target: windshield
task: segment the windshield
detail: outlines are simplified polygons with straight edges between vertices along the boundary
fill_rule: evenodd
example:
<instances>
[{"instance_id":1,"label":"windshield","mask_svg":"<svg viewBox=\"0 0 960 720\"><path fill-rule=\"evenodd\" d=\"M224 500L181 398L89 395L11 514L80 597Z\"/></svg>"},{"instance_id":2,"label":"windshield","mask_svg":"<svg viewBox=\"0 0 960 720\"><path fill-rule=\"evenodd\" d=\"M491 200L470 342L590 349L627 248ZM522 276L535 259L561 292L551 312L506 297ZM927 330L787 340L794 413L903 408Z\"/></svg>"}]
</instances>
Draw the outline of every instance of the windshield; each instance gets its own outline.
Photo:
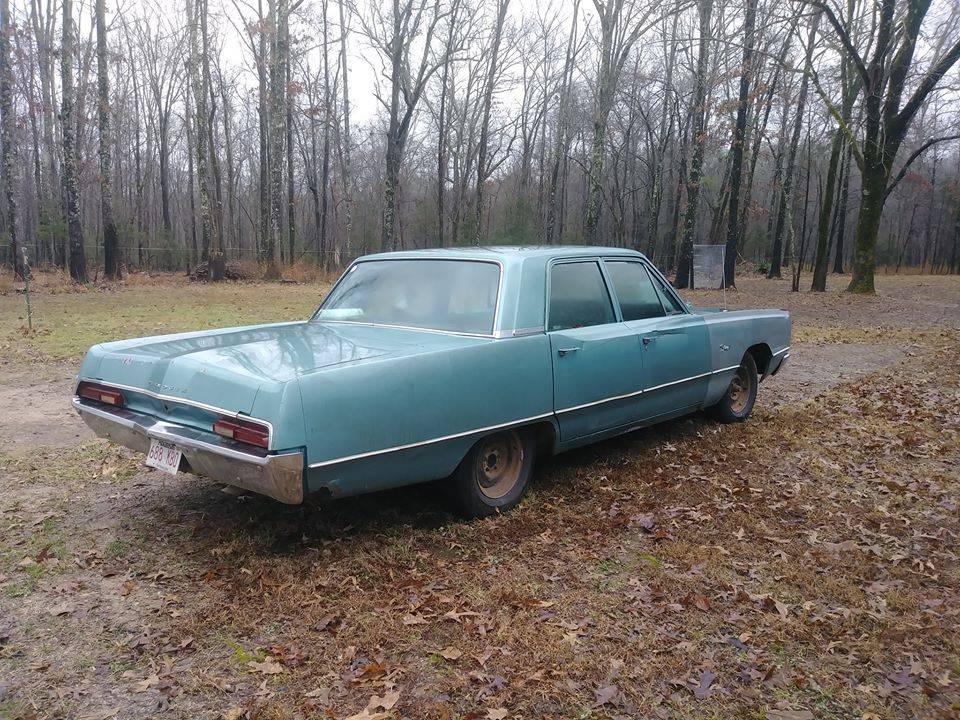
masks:
<instances>
[{"instance_id":1,"label":"windshield","mask_svg":"<svg viewBox=\"0 0 960 720\"><path fill-rule=\"evenodd\" d=\"M329 295L316 315L316 319L401 326L474 334L492 334L500 279L500 266L489 262L448 260L417 260L366 261L355 264Z\"/></svg>"}]
</instances>

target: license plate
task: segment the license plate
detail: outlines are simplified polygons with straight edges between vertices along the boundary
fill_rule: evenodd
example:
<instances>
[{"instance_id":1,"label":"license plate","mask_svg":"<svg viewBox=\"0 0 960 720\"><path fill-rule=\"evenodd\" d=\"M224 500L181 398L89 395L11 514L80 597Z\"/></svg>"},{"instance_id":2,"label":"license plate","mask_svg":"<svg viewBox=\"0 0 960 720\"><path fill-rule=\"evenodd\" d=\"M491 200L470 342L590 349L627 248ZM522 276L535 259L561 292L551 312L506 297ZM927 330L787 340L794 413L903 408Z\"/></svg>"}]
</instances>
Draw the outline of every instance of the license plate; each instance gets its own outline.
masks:
<instances>
[{"instance_id":1,"label":"license plate","mask_svg":"<svg viewBox=\"0 0 960 720\"><path fill-rule=\"evenodd\" d=\"M156 468L172 475L176 475L178 470L181 458L181 452L176 446L170 443L152 438L150 448L146 458L146 465Z\"/></svg>"}]
</instances>

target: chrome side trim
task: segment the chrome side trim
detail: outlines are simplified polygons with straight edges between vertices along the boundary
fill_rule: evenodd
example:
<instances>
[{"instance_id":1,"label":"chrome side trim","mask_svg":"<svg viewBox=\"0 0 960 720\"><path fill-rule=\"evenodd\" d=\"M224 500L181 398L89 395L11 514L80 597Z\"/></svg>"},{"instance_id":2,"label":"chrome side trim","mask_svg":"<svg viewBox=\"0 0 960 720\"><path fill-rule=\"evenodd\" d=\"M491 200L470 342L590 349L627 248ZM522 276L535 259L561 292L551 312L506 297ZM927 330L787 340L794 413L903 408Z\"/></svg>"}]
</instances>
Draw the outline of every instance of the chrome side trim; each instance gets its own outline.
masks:
<instances>
[{"instance_id":1,"label":"chrome side trim","mask_svg":"<svg viewBox=\"0 0 960 720\"><path fill-rule=\"evenodd\" d=\"M545 330L543 326L532 326L525 328L518 328L509 333L504 335L506 337L515 337L528 336L538 334L544 334Z\"/></svg>"},{"instance_id":2,"label":"chrome side trim","mask_svg":"<svg viewBox=\"0 0 960 720\"><path fill-rule=\"evenodd\" d=\"M632 397L638 396L647 391L644 390L641 390L605 398L562 409L555 411L557 415L571 412L585 408L602 404Z\"/></svg>"},{"instance_id":3,"label":"chrome side trim","mask_svg":"<svg viewBox=\"0 0 960 720\"><path fill-rule=\"evenodd\" d=\"M271 422L237 411L233 411L204 403L162 394L141 388L93 378L83 377L78 377L74 386L74 403L76 407L76 390L80 383L85 381L145 395L165 402L186 405L229 417L253 420L268 427L268 448L273 449L273 442L274 430Z\"/></svg>"},{"instance_id":4,"label":"chrome side trim","mask_svg":"<svg viewBox=\"0 0 960 720\"><path fill-rule=\"evenodd\" d=\"M712 375L730 371L739 367L739 364L733 366L727 367L696 375L633 392L610 397L555 411L558 415L605 403L628 398L655 391L667 387L703 378Z\"/></svg>"},{"instance_id":5,"label":"chrome side trim","mask_svg":"<svg viewBox=\"0 0 960 720\"><path fill-rule=\"evenodd\" d=\"M771 354L774 356L776 356L789 351L792 347L788 345L782 349Z\"/></svg>"},{"instance_id":6,"label":"chrome side trim","mask_svg":"<svg viewBox=\"0 0 960 720\"><path fill-rule=\"evenodd\" d=\"M554 413L550 412L504 423L484 427L417 442L341 457L309 464L309 468L321 467L409 449L468 436L479 433L492 431L544 419L551 417Z\"/></svg>"},{"instance_id":7,"label":"chrome side trim","mask_svg":"<svg viewBox=\"0 0 960 720\"><path fill-rule=\"evenodd\" d=\"M561 414L592 406L640 395L646 392L652 392L670 386L706 377L711 375L729 371L738 368L739 364L645 389L621 395L610 397L576 406L500 424L478 428L471 430L421 441L327 460L309 464L309 468L317 468L389 453L396 452L469 436L476 434L537 421Z\"/></svg>"}]
</instances>

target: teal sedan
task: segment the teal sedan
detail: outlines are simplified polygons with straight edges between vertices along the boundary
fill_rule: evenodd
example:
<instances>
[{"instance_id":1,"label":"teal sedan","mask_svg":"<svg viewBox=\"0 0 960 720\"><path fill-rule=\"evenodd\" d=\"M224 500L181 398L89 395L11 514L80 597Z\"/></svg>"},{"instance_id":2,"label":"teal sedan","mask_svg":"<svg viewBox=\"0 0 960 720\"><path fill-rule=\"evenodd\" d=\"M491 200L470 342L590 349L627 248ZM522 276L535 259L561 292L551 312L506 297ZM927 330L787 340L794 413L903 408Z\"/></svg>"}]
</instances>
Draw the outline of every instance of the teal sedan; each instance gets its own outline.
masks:
<instances>
[{"instance_id":1,"label":"teal sedan","mask_svg":"<svg viewBox=\"0 0 960 720\"><path fill-rule=\"evenodd\" d=\"M465 515L478 518L511 508L521 500L539 458L703 409L724 423L745 421L753 408L759 382L777 373L789 355L791 327L788 313L780 310L719 311L690 308L644 255L626 249L554 246L441 249L368 255L352 263L311 318L301 321L126 340L96 345L84 356L72 404L95 433L146 454L146 464L169 473L189 472L295 504L312 492L341 497L445 478Z\"/></svg>"}]
</instances>

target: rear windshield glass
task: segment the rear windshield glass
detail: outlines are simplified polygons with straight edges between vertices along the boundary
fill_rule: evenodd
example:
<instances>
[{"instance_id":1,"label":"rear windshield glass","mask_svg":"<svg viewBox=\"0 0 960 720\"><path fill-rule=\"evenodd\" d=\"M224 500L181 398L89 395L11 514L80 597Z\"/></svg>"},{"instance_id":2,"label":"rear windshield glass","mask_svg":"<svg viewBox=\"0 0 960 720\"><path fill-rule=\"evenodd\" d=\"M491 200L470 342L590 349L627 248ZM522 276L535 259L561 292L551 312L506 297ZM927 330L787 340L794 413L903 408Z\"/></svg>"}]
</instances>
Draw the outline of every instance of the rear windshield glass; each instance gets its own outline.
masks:
<instances>
[{"instance_id":1,"label":"rear windshield glass","mask_svg":"<svg viewBox=\"0 0 960 720\"><path fill-rule=\"evenodd\" d=\"M316 315L316 319L389 325L476 334L492 334L500 277L500 266L489 262L437 260L385 260L362 262L354 265L327 298Z\"/></svg>"}]
</instances>

